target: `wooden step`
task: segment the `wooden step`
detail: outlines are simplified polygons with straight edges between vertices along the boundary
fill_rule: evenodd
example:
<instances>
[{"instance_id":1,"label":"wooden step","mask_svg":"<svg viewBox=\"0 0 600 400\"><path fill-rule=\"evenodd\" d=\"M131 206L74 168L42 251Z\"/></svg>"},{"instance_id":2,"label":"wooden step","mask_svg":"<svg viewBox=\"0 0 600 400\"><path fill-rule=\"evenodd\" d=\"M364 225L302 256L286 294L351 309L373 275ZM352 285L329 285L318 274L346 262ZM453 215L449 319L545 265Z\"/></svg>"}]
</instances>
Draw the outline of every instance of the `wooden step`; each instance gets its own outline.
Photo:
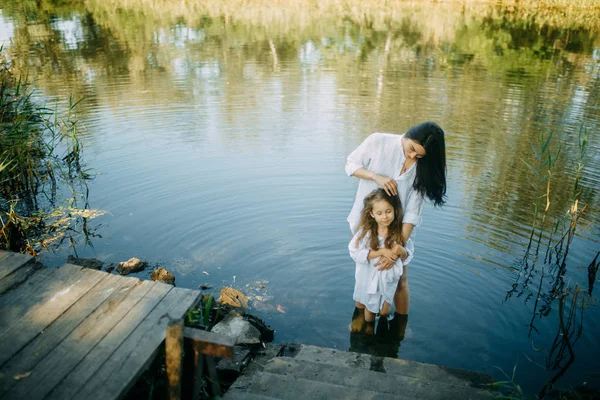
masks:
<instances>
[{"instance_id":1,"label":"wooden step","mask_svg":"<svg viewBox=\"0 0 600 400\"><path fill-rule=\"evenodd\" d=\"M20 268L26 265L34 260L31 256L22 254L5 251L0 251L0 280L8 276L16 271Z\"/></svg>"},{"instance_id":2,"label":"wooden step","mask_svg":"<svg viewBox=\"0 0 600 400\"><path fill-rule=\"evenodd\" d=\"M344 386L348 388L367 389L380 393L392 395L401 395L408 398L414 398L433 400L452 399L488 399L494 397L492 393L486 390L467 387L462 384L458 385L431 380L409 377L401 375L390 374L350 367L337 366L333 367L329 364L286 357L276 357L266 363L263 371L274 374L285 375L290 375L296 378Z\"/></svg>"},{"instance_id":3,"label":"wooden step","mask_svg":"<svg viewBox=\"0 0 600 400\"><path fill-rule=\"evenodd\" d=\"M430 364L398 359L378 357L366 354L349 352L307 345L295 345L293 350L286 352L295 359L327 364L331 366L349 367L366 370L373 370L392 375L398 375L420 379L476 388L489 389L489 384L493 382L490 375L483 373Z\"/></svg>"},{"instance_id":4,"label":"wooden step","mask_svg":"<svg viewBox=\"0 0 600 400\"><path fill-rule=\"evenodd\" d=\"M231 400L244 399L244 395L248 393L285 400L330 400L334 399L355 400L408 400L410 397L380 393L371 385L365 388L350 387L299 378L289 375L281 375L262 371L249 376L243 375L233 384L225 395L223 400Z\"/></svg>"}]
</instances>

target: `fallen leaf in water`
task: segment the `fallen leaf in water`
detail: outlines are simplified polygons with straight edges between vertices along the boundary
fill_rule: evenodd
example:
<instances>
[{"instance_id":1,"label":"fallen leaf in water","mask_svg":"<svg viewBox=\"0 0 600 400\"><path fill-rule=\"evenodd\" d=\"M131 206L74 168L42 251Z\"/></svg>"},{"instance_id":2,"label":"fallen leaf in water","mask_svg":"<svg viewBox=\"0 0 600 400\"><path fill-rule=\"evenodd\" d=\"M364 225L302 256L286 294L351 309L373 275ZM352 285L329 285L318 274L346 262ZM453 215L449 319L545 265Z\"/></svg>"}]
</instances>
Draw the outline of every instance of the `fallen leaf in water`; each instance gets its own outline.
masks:
<instances>
[{"instance_id":1,"label":"fallen leaf in water","mask_svg":"<svg viewBox=\"0 0 600 400\"><path fill-rule=\"evenodd\" d=\"M281 305L277 305L277 311L281 312L282 313L286 313L287 310L282 306Z\"/></svg>"},{"instance_id":2,"label":"fallen leaf in water","mask_svg":"<svg viewBox=\"0 0 600 400\"><path fill-rule=\"evenodd\" d=\"M264 289L266 287L264 285L260 285L259 287L260 289Z\"/></svg>"},{"instance_id":3,"label":"fallen leaf in water","mask_svg":"<svg viewBox=\"0 0 600 400\"><path fill-rule=\"evenodd\" d=\"M209 273L205 271L202 271L203 274L208 275L209 275Z\"/></svg>"},{"instance_id":4,"label":"fallen leaf in water","mask_svg":"<svg viewBox=\"0 0 600 400\"><path fill-rule=\"evenodd\" d=\"M30 371L22 374L18 374L13 377L13 379L18 380L25 378L31 375L32 371Z\"/></svg>"}]
</instances>

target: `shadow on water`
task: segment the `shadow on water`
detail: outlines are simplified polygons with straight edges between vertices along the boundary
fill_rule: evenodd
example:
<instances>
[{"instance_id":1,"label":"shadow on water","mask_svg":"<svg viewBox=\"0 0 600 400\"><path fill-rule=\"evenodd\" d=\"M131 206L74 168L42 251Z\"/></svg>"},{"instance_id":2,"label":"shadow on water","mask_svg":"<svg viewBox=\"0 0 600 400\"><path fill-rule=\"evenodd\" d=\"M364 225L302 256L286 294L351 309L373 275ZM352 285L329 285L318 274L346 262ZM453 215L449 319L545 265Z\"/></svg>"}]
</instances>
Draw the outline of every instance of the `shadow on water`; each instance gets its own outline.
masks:
<instances>
[{"instance_id":1,"label":"shadow on water","mask_svg":"<svg viewBox=\"0 0 600 400\"><path fill-rule=\"evenodd\" d=\"M384 357L397 358L398 351L401 343L404 338L408 320L408 315L395 313L392 319L380 317L377 321L369 322L365 321L364 314L364 309L360 309L355 307L350 328L350 347L348 351L373 355L379 357ZM377 365L372 365L371 369L377 370Z\"/></svg>"}]
</instances>

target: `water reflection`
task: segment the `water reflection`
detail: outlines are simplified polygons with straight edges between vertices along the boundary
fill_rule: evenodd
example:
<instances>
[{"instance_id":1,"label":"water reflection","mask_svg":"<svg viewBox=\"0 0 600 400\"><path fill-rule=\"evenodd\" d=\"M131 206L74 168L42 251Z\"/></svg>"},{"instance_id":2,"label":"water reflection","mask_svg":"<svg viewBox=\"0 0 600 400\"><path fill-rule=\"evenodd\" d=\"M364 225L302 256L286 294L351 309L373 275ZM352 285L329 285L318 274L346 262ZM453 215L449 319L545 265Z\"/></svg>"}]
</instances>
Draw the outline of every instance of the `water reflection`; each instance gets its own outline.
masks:
<instances>
[{"instance_id":1,"label":"water reflection","mask_svg":"<svg viewBox=\"0 0 600 400\"><path fill-rule=\"evenodd\" d=\"M504 379L494 366L510 371L521 353L530 354L532 347L550 350L559 321L556 296L548 314L542 317L544 297L534 306L541 277L541 257L535 269L521 264L531 231L531 206L541 194L530 185L533 175L524 162L534 158L530 143L553 130L555 147L564 146L552 184L548 222L560 217L570 208L579 127L587 127L591 150L581 180L581 203L588 204L572 242L567 269L544 270L543 293L548 293L554 283L596 281L585 269L596 254L600 236L600 164L599 105L600 55L598 30L585 25L486 8L409 5L408 9L365 17L349 10L344 20L302 10L293 15L228 13L226 18L213 11L155 9L112 11L113 0L57 7L41 2L4 1L0 20L11 40L8 50L18 67L33 76L44 98L84 98L81 120L89 129L83 135L88 164L103 173L92 182L90 205L111 212L101 218L102 230L88 256L115 263L137 255L174 270L178 285L191 288L207 282L214 286L247 283L268 280L271 306L257 311L277 330L276 340L348 348L347 311L351 305L352 263L346 252L348 233L345 217L351 205L355 182L343 176L344 158L372 131L399 132L423 120L437 120L447 132L449 203L442 211L426 207L423 226L419 228L412 294L411 329L419 333L401 341L403 358L489 372L498 380ZM600 369L593 352L581 352L563 381L580 385L588 370ZM587 308L584 329L575 349L594 347L600 327L598 307ZM539 373L537 365L520 362L516 378L532 394L552 376ZM388 350L369 350L361 335L351 334L352 347L390 354L400 341L388 343ZM531 320L541 335L528 336ZM509 301L502 302L516 282L516 289ZM189 7L203 7L204 2L186 2ZM440 327L453 327L440 338ZM55 262L63 262L67 255L57 254ZM544 365L543 354L535 362Z\"/></svg>"},{"instance_id":2,"label":"water reflection","mask_svg":"<svg viewBox=\"0 0 600 400\"><path fill-rule=\"evenodd\" d=\"M355 308L352 317L350 328L350 346L349 351L353 352L369 354L379 357L384 357L397 358L401 343L404 338L408 322L408 315L395 313L391 319L379 317L375 321L369 322L365 321L364 309Z\"/></svg>"}]
</instances>

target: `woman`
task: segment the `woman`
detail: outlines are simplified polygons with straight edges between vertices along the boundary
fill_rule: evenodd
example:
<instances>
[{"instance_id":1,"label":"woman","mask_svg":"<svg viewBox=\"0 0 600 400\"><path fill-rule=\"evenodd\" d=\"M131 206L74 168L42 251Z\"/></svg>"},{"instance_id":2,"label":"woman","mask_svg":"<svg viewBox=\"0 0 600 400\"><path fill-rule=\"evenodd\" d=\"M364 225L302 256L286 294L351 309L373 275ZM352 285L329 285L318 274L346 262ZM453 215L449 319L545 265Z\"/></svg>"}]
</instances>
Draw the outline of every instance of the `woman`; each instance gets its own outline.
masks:
<instances>
[{"instance_id":1,"label":"woman","mask_svg":"<svg viewBox=\"0 0 600 400\"><path fill-rule=\"evenodd\" d=\"M407 242L414 228L421 224L421 214L425 198L431 200L436 207L445 204L446 184L446 166L444 132L438 125L432 122L425 122L410 128L405 135L374 133L365 139L361 145L348 156L345 169L348 176L354 176L360 179L354 205L348 217L351 230L354 233L359 223L364 197L375 189L381 187L390 195L399 195L404 213L402 232L403 242ZM407 265L394 293L394 305L398 314L408 314L410 298L407 276ZM393 268L394 260L382 256L376 266L380 270Z\"/></svg>"}]
</instances>

